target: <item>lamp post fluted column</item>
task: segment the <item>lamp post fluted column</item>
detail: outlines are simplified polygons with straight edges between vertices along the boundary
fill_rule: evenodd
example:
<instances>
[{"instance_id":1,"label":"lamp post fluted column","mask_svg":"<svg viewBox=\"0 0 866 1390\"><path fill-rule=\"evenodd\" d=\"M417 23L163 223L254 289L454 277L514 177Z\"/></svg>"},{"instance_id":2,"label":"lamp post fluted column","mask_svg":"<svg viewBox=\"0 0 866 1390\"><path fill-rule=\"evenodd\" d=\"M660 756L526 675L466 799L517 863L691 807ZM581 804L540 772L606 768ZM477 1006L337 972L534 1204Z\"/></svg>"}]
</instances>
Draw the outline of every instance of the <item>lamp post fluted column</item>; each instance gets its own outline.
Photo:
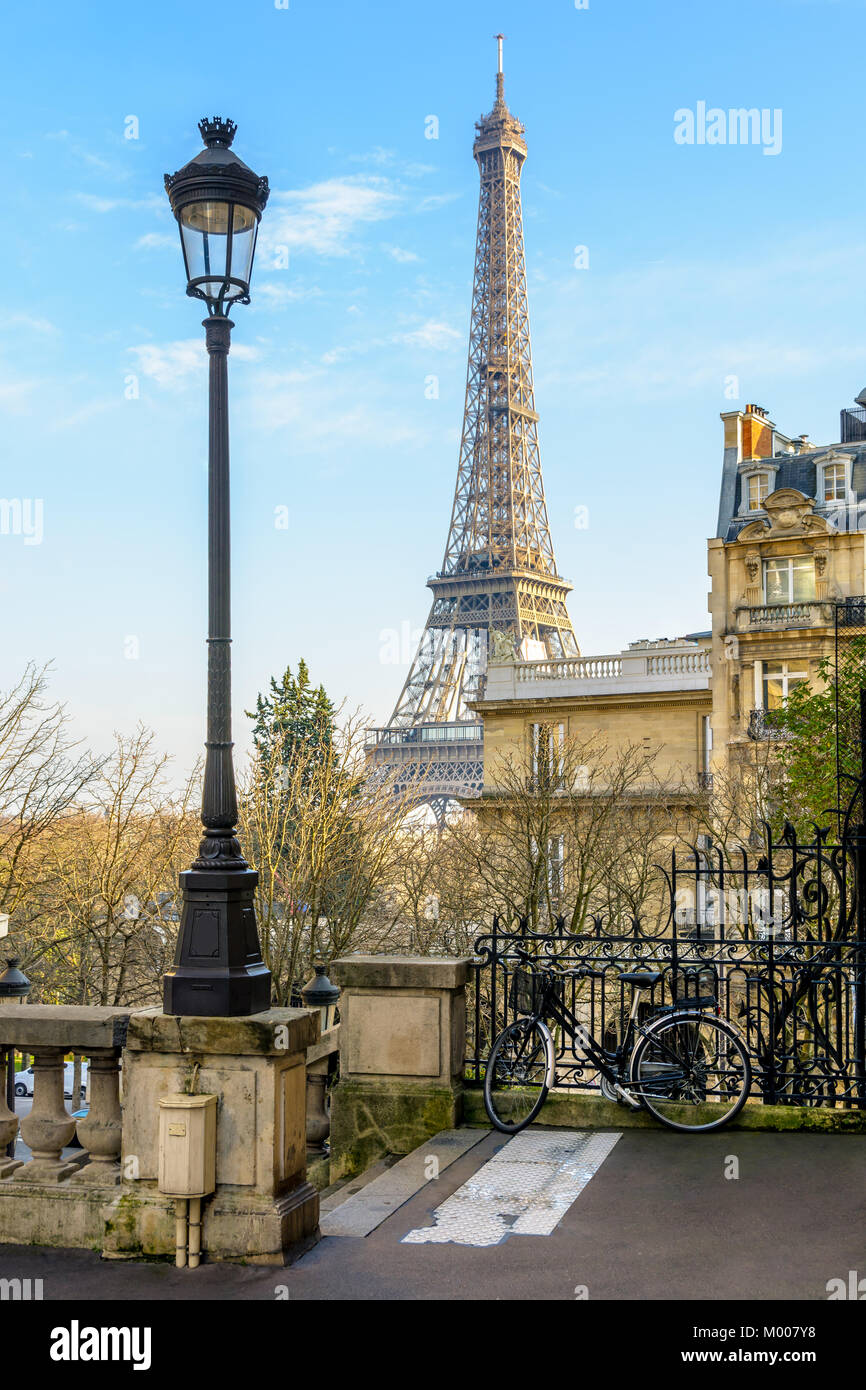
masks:
<instances>
[{"instance_id":1,"label":"lamp post fluted column","mask_svg":"<svg viewBox=\"0 0 866 1390\"><path fill-rule=\"evenodd\" d=\"M229 152L235 129L233 123L216 118L199 123L207 149L176 174L166 177L166 186L180 229L188 280L187 293L206 301L209 313L204 323L209 364L208 611L207 730L201 817L204 830L192 868L180 875L182 910L175 964L164 976L164 1010L175 1015L231 1016L257 1013L270 1006L271 975L262 958L255 916L254 893L259 877L243 857L237 831L238 810L232 754L231 705L231 645L230 486L227 360L233 325L225 310L233 302L249 303L249 284L257 226L267 198L267 183Z\"/></svg>"},{"instance_id":2,"label":"lamp post fluted column","mask_svg":"<svg viewBox=\"0 0 866 1390\"><path fill-rule=\"evenodd\" d=\"M209 359L209 514L208 537L209 590L207 737L201 820L206 829L193 868L206 870L218 867L234 870L247 870L236 834L237 804L232 753L231 712L231 646L230 491L227 360L233 323L229 318L212 316L204 321Z\"/></svg>"}]
</instances>

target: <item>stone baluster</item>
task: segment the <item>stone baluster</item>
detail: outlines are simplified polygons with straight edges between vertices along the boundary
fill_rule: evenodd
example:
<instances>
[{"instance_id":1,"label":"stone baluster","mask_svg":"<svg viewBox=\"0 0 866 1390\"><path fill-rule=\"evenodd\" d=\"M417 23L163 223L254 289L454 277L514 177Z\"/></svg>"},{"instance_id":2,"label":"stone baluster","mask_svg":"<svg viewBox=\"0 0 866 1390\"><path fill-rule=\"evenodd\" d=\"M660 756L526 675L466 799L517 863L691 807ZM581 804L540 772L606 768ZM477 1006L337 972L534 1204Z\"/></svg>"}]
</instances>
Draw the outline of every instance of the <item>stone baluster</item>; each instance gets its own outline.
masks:
<instances>
[{"instance_id":1,"label":"stone baluster","mask_svg":"<svg viewBox=\"0 0 866 1390\"><path fill-rule=\"evenodd\" d=\"M122 1127L119 1088L119 1056L113 1049L102 1052L91 1052L88 1073L90 1096L88 1115L77 1122L78 1139L89 1154L89 1162L73 1175L71 1183L99 1186L114 1186L120 1183L120 1162Z\"/></svg>"},{"instance_id":2,"label":"stone baluster","mask_svg":"<svg viewBox=\"0 0 866 1390\"><path fill-rule=\"evenodd\" d=\"M20 1121L21 1136L33 1153L33 1159L17 1169L11 1179L44 1183L55 1183L63 1180L76 1170L77 1165L61 1160L61 1151L70 1141L75 1131L75 1121L64 1106L64 1061L65 1049L61 1047L39 1047L34 1050L34 1095L32 1111Z\"/></svg>"},{"instance_id":3,"label":"stone baluster","mask_svg":"<svg viewBox=\"0 0 866 1390\"><path fill-rule=\"evenodd\" d=\"M5 1061L3 1049L0 1047L0 1179L10 1176L16 1168L21 1167L21 1161L9 1158L5 1154L6 1147L17 1137L18 1129L18 1118L9 1106L6 1097L6 1088L3 1062Z\"/></svg>"},{"instance_id":4,"label":"stone baluster","mask_svg":"<svg viewBox=\"0 0 866 1390\"><path fill-rule=\"evenodd\" d=\"M324 1153L330 1132L330 1115L326 1102L327 1087L330 1057L325 1057L306 1066L306 1139L308 1149Z\"/></svg>"}]
</instances>

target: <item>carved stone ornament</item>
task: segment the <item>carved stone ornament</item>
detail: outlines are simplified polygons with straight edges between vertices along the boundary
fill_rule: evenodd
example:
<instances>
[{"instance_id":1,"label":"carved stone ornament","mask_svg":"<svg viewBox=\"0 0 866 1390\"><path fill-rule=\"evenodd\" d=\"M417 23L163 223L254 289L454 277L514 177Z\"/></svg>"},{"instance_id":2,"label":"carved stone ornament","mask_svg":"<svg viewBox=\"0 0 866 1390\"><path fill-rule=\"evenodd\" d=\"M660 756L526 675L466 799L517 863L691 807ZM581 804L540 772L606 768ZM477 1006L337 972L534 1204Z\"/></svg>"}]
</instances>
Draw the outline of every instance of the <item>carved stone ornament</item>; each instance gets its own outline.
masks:
<instances>
[{"instance_id":1,"label":"carved stone ornament","mask_svg":"<svg viewBox=\"0 0 866 1390\"><path fill-rule=\"evenodd\" d=\"M490 645L488 659L489 664L502 664L516 661L516 654L514 638L511 634L493 629L490 633Z\"/></svg>"},{"instance_id":2,"label":"carved stone ornament","mask_svg":"<svg viewBox=\"0 0 866 1390\"><path fill-rule=\"evenodd\" d=\"M828 535L836 533L836 528L824 518L814 513L815 499L807 497L795 488L780 488L769 495L763 504L768 517L749 523L740 531L736 541L745 543L785 538L796 535Z\"/></svg>"}]
</instances>

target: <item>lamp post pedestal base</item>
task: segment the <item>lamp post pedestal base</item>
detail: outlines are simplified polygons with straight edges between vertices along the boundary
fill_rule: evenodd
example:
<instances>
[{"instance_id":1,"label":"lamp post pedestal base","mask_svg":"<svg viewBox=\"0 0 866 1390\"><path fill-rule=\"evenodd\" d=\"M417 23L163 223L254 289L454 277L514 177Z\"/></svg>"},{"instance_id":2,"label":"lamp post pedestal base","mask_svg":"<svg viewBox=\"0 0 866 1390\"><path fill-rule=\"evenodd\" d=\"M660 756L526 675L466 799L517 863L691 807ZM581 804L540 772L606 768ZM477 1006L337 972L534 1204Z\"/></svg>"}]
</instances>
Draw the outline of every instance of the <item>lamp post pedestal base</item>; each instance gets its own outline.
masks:
<instances>
[{"instance_id":1,"label":"lamp post pedestal base","mask_svg":"<svg viewBox=\"0 0 866 1390\"><path fill-rule=\"evenodd\" d=\"M182 913L175 965L164 976L164 1012L170 1015L224 1017L255 1014L269 1009L271 998L271 973L262 960L255 919L254 894L259 875L251 870L231 872L190 870L179 875L182 898Z\"/></svg>"}]
</instances>

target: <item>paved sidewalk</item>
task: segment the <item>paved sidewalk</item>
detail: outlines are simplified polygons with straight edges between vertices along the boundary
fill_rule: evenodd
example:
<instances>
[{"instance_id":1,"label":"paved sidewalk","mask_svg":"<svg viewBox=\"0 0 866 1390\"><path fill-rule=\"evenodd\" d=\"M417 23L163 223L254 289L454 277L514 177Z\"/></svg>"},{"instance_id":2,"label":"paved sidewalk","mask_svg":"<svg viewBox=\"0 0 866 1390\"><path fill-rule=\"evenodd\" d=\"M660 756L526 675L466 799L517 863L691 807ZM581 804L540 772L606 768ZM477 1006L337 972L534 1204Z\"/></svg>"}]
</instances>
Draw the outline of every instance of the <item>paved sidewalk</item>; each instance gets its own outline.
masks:
<instances>
[{"instance_id":1,"label":"paved sidewalk","mask_svg":"<svg viewBox=\"0 0 866 1390\"><path fill-rule=\"evenodd\" d=\"M827 1300L826 1282L855 1270L866 1276L866 1136L755 1133L685 1136L664 1132L624 1131L615 1142L582 1150L573 1161L556 1147L530 1161L558 1165L557 1171L532 1178L544 1204L559 1200L563 1213L548 1234L519 1234L520 1214L496 1243L483 1245L404 1237L448 1224L436 1211L465 1186L489 1194L494 1174L484 1168L510 1141L490 1132L365 1236L329 1236L289 1269L216 1265L180 1271L169 1265L103 1262L93 1253L0 1246L0 1277L42 1278L45 1299L104 1299L379 1300L572 1299ZM503 1153L495 1191L502 1191L502 1171L519 1167ZM563 1141L565 1131L533 1129L531 1135ZM593 1172L574 1177L576 1163L588 1161Z\"/></svg>"}]
</instances>

